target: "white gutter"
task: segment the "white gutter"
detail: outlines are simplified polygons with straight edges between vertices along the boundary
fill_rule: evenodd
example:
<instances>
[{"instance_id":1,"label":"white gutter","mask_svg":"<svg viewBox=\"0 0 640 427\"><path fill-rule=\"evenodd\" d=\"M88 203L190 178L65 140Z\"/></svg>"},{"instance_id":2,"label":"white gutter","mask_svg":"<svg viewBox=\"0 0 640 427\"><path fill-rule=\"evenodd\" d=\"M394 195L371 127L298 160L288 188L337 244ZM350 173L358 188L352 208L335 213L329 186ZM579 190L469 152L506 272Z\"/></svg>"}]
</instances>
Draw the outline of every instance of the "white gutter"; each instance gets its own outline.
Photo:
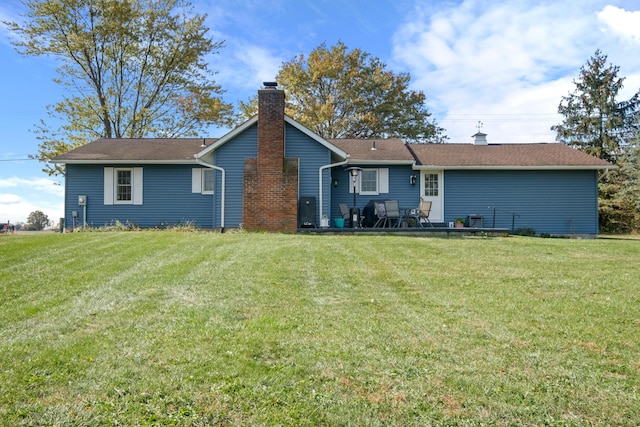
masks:
<instances>
[{"instance_id":1,"label":"white gutter","mask_svg":"<svg viewBox=\"0 0 640 427\"><path fill-rule=\"evenodd\" d=\"M196 157L196 162L201 165L221 172L222 179L221 184L221 212L220 221L221 229L224 230L225 224L225 185L226 173L224 169L218 166L207 163L200 159L201 158ZM213 202L215 206L215 197L213 197Z\"/></svg>"},{"instance_id":2,"label":"white gutter","mask_svg":"<svg viewBox=\"0 0 640 427\"><path fill-rule=\"evenodd\" d=\"M323 172L325 169L332 168L338 166L346 165L349 161L348 157L347 159L341 162L326 165L319 167L319 217L322 221L323 211L322 213L323 201Z\"/></svg>"}]
</instances>

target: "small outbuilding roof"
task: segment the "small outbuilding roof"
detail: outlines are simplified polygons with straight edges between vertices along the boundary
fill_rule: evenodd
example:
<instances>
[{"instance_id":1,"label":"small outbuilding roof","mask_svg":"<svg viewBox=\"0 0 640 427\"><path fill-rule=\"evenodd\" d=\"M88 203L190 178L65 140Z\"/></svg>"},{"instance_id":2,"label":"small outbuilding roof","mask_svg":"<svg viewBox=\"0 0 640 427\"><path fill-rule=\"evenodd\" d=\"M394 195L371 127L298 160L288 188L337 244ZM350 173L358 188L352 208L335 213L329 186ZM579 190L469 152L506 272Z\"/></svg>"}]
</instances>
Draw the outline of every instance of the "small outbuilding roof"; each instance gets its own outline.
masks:
<instances>
[{"instance_id":1,"label":"small outbuilding roof","mask_svg":"<svg viewBox=\"0 0 640 427\"><path fill-rule=\"evenodd\" d=\"M407 147L414 153L416 160L416 166L449 169L497 169L501 168L536 169L606 169L615 167L610 163L560 143L525 143L523 144L490 144L486 145L464 144L408 144Z\"/></svg>"}]
</instances>

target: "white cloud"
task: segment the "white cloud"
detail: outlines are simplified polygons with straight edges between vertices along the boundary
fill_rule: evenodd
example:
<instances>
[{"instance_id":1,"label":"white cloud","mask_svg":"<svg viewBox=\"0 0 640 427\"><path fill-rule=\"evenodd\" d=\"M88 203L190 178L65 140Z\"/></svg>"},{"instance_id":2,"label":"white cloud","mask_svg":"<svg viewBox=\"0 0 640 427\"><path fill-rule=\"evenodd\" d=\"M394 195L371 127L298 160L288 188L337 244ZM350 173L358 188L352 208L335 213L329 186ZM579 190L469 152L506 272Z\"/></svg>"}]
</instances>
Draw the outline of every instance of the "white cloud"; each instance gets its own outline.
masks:
<instances>
[{"instance_id":1,"label":"white cloud","mask_svg":"<svg viewBox=\"0 0 640 427\"><path fill-rule=\"evenodd\" d=\"M578 75L579 69L603 41L597 31L593 32L597 20L592 2L560 2L552 1L528 2L465 0L449 7L431 8L420 2L394 36L394 61L411 71L414 88L424 91L429 98L428 105L453 142L471 142L469 136L475 132L477 120L484 122L483 132L488 133L490 142L535 142L556 140L549 127L559 122L557 108L562 96L573 90L571 81Z\"/></svg>"},{"instance_id":2,"label":"white cloud","mask_svg":"<svg viewBox=\"0 0 640 427\"><path fill-rule=\"evenodd\" d=\"M20 178L16 177L6 178L0 178L0 222L9 221L13 223L22 222L26 222L28 215L36 210L40 210L48 216L51 221L57 222L59 218L64 216L64 209L63 205L64 195L64 188L51 179L45 178Z\"/></svg>"},{"instance_id":3,"label":"white cloud","mask_svg":"<svg viewBox=\"0 0 640 427\"><path fill-rule=\"evenodd\" d=\"M618 36L622 40L634 44L640 44L640 11L630 11L610 5L606 5L597 15L598 18L604 25L603 31L609 31Z\"/></svg>"},{"instance_id":4,"label":"white cloud","mask_svg":"<svg viewBox=\"0 0 640 427\"><path fill-rule=\"evenodd\" d=\"M265 81L273 81L278 73L282 60L266 49L237 40L228 40L228 45L224 59L215 63L218 70L217 80L226 88L230 88L236 91L248 93L250 96L255 94Z\"/></svg>"},{"instance_id":5,"label":"white cloud","mask_svg":"<svg viewBox=\"0 0 640 427\"><path fill-rule=\"evenodd\" d=\"M25 189L57 195L62 194L63 190L60 184L56 180L45 178L27 178L11 177L13 178L4 179L0 178L0 188L18 188Z\"/></svg>"}]
</instances>

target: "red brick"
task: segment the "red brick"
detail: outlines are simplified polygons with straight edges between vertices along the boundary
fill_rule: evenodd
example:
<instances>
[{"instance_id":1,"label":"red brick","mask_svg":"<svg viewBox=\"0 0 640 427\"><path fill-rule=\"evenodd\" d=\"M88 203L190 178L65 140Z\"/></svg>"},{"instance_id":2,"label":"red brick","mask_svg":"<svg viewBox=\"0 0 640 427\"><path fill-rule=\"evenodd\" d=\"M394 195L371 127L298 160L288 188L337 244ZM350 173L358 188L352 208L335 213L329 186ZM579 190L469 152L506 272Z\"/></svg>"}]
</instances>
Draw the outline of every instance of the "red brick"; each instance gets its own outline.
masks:
<instances>
[{"instance_id":1,"label":"red brick","mask_svg":"<svg viewBox=\"0 0 640 427\"><path fill-rule=\"evenodd\" d=\"M243 225L247 230L278 232L295 232L297 228L298 173L299 165L298 159L284 159L284 134L285 130L284 113L284 92L276 89L259 90L258 109L258 158L245 160L244 182Z\"/></svg>"}]
</instances>

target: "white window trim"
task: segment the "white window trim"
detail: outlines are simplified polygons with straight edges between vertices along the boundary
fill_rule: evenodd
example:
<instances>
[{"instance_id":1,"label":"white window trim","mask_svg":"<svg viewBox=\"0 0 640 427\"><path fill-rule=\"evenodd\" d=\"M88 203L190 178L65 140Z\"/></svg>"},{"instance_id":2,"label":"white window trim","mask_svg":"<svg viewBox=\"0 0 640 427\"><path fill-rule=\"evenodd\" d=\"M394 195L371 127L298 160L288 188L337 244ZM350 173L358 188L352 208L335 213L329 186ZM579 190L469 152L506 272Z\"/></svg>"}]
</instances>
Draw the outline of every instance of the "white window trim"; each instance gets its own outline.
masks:
<instances>
[{"instance_id":1,"label":"white window trim","mask_svg":"<svg viewBox=\"0 0 640 427\"><path fill-rule=\"evenodd\" d=\"M214 174L213 179L213 188L215 188L215 174L213 169L205 168L192 168L192 193L197 193L205 195L210 195L214 194L214 190L208 191L205 190L205 172Z\"/></svg>"},{"instance_id":2,"label":"white window trim","mask_svg":"<svg viewBox=\"0 0 640 427\"><path fill-rule=\"evenodd\" d=\"M114 186L113 190L114 198L114 204L133 204L134 198L134 174L132 168L114 168ZM131 200L118 200L117 195L118 197L118 173L121 172L127 171L131 173L131 185L130 183L131 191Z\"/></svg>"},{"instance_id":3,"label":"white window trim","mask_svg":"<svg viewBox=\"0 0 640 427\"><path fill-rule=\"evenodd\" d=\"M143 168L139 167L129 168L122 168L104 167L104 205L143 205ZM132 173L132 199L127 201L118 201L116 196L117 192L117 170L130 170Z\"/></svg>"},{"instance_id":4,"label":"white window trim","mask_svg":"<svg viewBox=\"0 0 640 427\"><path fill-rule=\"evenodd\" d=\"M372 171L376 171L377 179L377 187L375 192L369 191L362 191L361 181L361 174L358 174L357 179L357 194L362 195L374 195L385 194L389 193L389 168L366 168L365 170ZM352 195L354 190L352 184L350 181L349 186L349 191Z\"/></svg>"},{"instance_id":5,"label":"white window trim","mask_svg":"<svg viewBox=\"0 0 640 427\"><path fill-rule=\"evenodd\" d=\"M207 168L203 169L202 176L202 194L206 194L210 195L214 194L215 182L215 172L213 169ZM212 190L206 190L205 187L205 178L207 174L211 174L212 184Z\"/></svg>"},{"instance_id":6,"label":"white window trim","mask_svg":"<svg viewBox=\"0 0 640 427\"><path fill-rule=\"evenodd\" d=\"M379 193L380 184L379 180L380 180L379 176L380 174L378 169L374 168L366 168L368 169L363 169L358 176L359 183L358 184L358 191L360 195L378 195ZM376 186L376 190L374 191L365 191L362 189L362 185L363 181L361 178L364 172L375 172Z\"/></svg>"}]
</instances>

